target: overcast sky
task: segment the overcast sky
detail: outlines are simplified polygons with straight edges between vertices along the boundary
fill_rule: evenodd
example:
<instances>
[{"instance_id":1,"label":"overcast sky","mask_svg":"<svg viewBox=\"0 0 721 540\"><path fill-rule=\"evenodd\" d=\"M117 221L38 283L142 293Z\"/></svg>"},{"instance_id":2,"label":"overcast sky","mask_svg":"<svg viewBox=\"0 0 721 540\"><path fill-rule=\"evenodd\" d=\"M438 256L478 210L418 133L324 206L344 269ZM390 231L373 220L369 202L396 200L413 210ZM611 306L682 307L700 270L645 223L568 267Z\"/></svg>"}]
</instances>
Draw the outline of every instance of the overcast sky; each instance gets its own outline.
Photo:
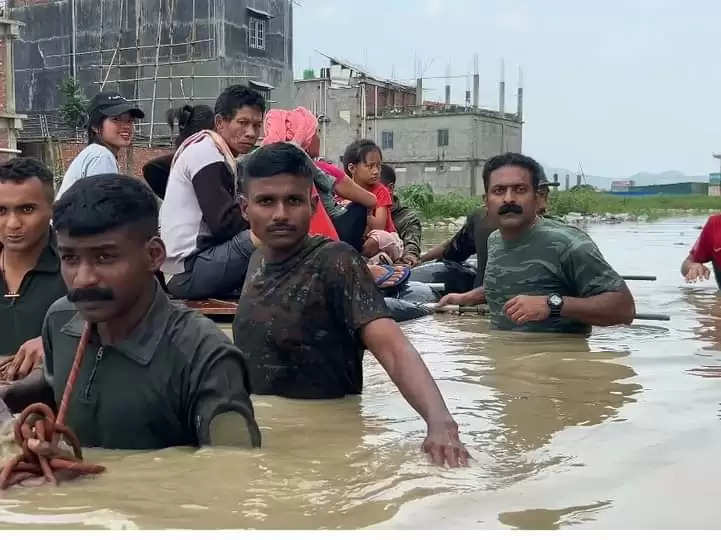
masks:
<instances>
[{"instance_id":1,"label":"overcast sky","mask_svg":"<svg viewBox=\"0 0 721 540\"><path fill-rule=\"evenodd\" d=\"M505 59L507 111L515 112L518 66L524 69L524 117L523 150L549 166L577 169L579 161L587 175L628 176L641 171L658 172L674 168L688 174L706 174L720 167L710 153L721 152L721 1L610 0L598 1L587 0L300 0L294 7L294 59L297 76L310 65L317 70L328 63L314 49L367 66L371 74L413 81L415 55L422 59L426 76L443 77L450 62L452 75L471 73L474 53L479 55L482 106L497 109L501 58ZM425 99L442 100L444 78L427 81ZM453 101L462 104L467 83L464 77L452 80Z\"/></svg>"}]
</instances>

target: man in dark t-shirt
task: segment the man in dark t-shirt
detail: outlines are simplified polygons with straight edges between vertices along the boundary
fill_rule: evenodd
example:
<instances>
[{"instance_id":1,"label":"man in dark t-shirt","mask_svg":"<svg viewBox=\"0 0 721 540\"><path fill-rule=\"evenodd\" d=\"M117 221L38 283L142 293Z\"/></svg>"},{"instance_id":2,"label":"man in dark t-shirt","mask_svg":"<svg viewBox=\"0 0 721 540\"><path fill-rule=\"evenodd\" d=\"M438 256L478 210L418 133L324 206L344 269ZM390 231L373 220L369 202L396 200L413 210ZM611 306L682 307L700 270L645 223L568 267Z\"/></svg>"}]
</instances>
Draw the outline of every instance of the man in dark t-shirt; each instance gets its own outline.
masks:
<instances>
[{"instance_id":1,"label":"man in dark t-shirt","mask_svg":"<svg viewBox=\"0 0 721 540\"><path fill-rule=\"evenodd\" d=\"M293 398L335 398L362 392L362 361L364 346L359 334L361 328L373 321L391 316L378 289L368 275L367 266L353 249L345 243L333 242L322 236L305 236L295 254L280 262L265 261L261 252L257 250L251 259L250 268L234 325L238 345L253 356L249 371L252 392L258 394L277 394ZM273 342L272 347L268 343L269 336Z\"/></svg>"},{"instance_id":2,"label":"man in dark t-shirt","mask_svg":"<svg viewBox=\"0 0 721 540\"><path fill-rule=\"evenodd\" d=\"M349 245L307 235L313 208L311 193L313 165L300 149L287 143L274 143L259 149L245 162L243 209L254 235L260 239L263 247L253 255L233 326L234 341L247 363L251 393L279 395L292 398L336 398L362 392L362 357L365 346L371 351L409 402L427 422L428 432L422 447L436 463L454 466L467 463L468 454L458 438L458 430L435 383L419 355L390 316L363 259Z\"/></svg>"}]
</instances>

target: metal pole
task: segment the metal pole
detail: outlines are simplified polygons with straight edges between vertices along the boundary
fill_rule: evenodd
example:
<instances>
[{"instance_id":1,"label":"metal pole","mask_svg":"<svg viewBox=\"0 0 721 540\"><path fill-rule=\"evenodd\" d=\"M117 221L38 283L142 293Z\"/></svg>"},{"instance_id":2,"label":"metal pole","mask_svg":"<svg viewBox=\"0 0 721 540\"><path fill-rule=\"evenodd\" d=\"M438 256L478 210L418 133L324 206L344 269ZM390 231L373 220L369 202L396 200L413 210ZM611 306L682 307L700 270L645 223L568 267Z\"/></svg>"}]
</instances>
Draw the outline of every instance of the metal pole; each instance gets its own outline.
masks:
<instances>
[{"instance_id":1,"label":"metal pole","mask_svg":"<svg viewBox=\"0 0 721 540\"><path fill-rule=\"evenodd\" d=\"M71 22L72 28L71 30L72 34L71 38L72 42L72 75L74 80L77 80L76 52L77 48L76 43L76 9L75 0L71 0Z\"/></svg>"},{"instance_id":2,"label":"metal pole","mask_svg":"<svg viewBox=\"0 0 721 540\"><path fill-rule=\"evenodd\" d=\"M248 79L253 76L245 75L223 74L224 75L197 75L193 77L185 75L173 75L171 79L183 79L187 78L206 79ZM170 76L162 76L160 75L156 77L152 76L126 79L113 79L105 81L106 82L122 83L123 82L148 81L159 80L165 80L171 78ZM103 84L99 81L95 81L95 84ZM124 68L128 66L120 66ZM181 98L173 98L176 99L183 99ZM153 67L155 64L151 64Z\"/></svg>"},{"instance_id":3,"label":"metal pole","mask_svg":"<svg viewBox=\"0 0 721 540\"><path fill-rule=\"evenodd\" d=\"M173 56L174 48L173 44L174 38L174 14L175 0L169 0L170 4L169 17L169 35L170 41L168 69L169 76L168 81L168 96L170 108L173 108L174 102L172 98L173 92Z\"/></svg>"},{"instance_id":4,"label":"metal pole","mask_svg":"<svg viewBox=\"0 0 721 540\"><path fill-rule=\"evenodd\" d=\"M155 59L155 64L151 110L149 145L147 146L151 147L153 142L154 130L155 103L157 92L157 88L159 56L162 31L162 6L163 0L159 0L159 8L157 34L157 43Z\"/></svg>"},{"instance_id":5,"label":"metal pole","mask_svg":"<svg viewBox=\"0 0 721 540\"><path fill-rule=\"evenodd\" d=\"M195 71L196 65L195 56L195 50L196 28L196 0L193 0L192 5L192 17L193 19L191 32L191 37L192 43L190 47L191 71L191 96L190 100L193 101L195 94L194 90L195 82Z\"/></svg>"},{"instance_id":6,"label":"metal pole","mask_svg":"<svg viewBox=\"0 0 721 540\"><path fill-rule=\"evenodd\" d=\"M120 5L120 21L118 31L118 38L115 49L111 58L111 62L108 67L108 70L103 80L100 84L100 91L102 92L108 79L110 76L113 64L118 53L121 40L122 33L123 11L124 0L121 0Z\"/></svg>"},{"instance_id":7,"label":"metal pole","mask_svg":"<svg viewBox=\"0 0 721 540\"><path fill-rule=\"evenodd\" d=\"M104 5L104 0L100 0L100 28L99 49L98 53L99 55L99 61L100 65L99 70L99 79L102 80L103 78L103 45L104 23L103 19Z\"/></svg>"},{"instance_id":8,"label":"metal pole","mask_svg":"<svg viewBox=\"0 0 721 540\"><path fill-rule=\"evenodd\" d=\"M136 41L135 39L136 47L136 63L138 66L141 62L140 49L140 28L141 24L140 9L140 4L141 0L135 0L135 23ZM135 73L134 99L138 101L140 94L139 84L140 72L140 68L136 66Z\"/></svg>"},{"instance_id":9,"label":"metal pole","mask_svg":"<svg viewBox=\"0 0 721 540\"><path fill-rule=\"evenodd\" d=\"M378 86L374 84L374 91L375 89L374 96L374 140L378 143L378 129L377 131L378 123Z\"/></svg>"},{"instance_id":10,"label":"metal pole","mask_svg":"<svg viewBox=\"0 0 721 540\"><path fill-rule=\"evenodd\" d=\"M151 45L143 45L128 47L115 47L98 51L94 50L77 52L78 56L82 55L95 54L98 52L107 53L117 51L130 51L138 49L150 49L155 48L155 44ZM212 42L213 38L206 39L174 43L174 46L192 45L199 43ZM42 57L46 59L51 58L65 57L72 56L72 53L63 53L61 54L45 55ZM169 46L169 44L161 44L161 47Z\"/></svg>"}]
</instances>

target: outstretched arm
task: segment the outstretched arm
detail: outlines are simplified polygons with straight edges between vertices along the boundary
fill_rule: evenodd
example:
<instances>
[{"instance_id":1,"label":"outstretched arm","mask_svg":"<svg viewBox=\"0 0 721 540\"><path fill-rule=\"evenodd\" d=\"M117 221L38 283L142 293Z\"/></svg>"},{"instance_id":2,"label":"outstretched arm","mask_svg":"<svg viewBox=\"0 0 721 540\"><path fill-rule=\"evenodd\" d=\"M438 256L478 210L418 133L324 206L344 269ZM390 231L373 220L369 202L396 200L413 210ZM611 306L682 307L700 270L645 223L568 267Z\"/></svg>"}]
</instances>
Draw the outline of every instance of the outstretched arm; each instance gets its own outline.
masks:
<instances>
[{"instance_id":1,"label":"outstretched arm","mask_svg":"<svg viewBox=\"0 0 721 540\"><path fill-rule=\"evenodd\" d=\"M406 400L427 422L427 436L422 447L425 452L429 453L434 463L440 465L447 463L452 467L466 465L469 455L458 436L458 427L451 416L436 384L419 354L394 321L388 318L381 318L366 324L361 330L361 338L366 346L375 356L387 372Z\"/></svg>"},{"instance_id":2,"label":"outstretched arm","mask_svg":"<svg viewBox=\"0 0 721 540\"><path fill-rule=\"evenodd\" d=\"M426 252L421 255L420 260L421 263L437 260L442 258L445 251L449 245L452 239L449 239L430 249Z\"/></svg>"}]
</instances>

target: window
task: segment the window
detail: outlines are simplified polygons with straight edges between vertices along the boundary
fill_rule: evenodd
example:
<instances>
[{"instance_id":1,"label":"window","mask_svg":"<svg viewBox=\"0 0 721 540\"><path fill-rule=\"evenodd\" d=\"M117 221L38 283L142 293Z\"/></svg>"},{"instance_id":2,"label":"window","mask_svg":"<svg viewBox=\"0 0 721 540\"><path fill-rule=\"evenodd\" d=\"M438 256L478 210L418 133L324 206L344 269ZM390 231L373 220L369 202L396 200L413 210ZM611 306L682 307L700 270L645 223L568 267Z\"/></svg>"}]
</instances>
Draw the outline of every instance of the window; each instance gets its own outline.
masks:
<instances>
[{"instance_id":1,"label":"window","mask_svg":"<svg viewBox=\"0 0 721 540\"><path fill-rule=\"evenodd\" d=\"M393 132L391 131L383 131L382 134L382 149L392 149L393 147Z\"/></svg>"},{"instance_id":2,"label":"window","mask_svg":"<svg viewBox=\"0 0 721 540\"><path fill-rule=\"evenodd\" d=\"M249 42L250 48L260 50L265 50L266 46L266 20L258 17L250 16L249 19Z\"/></svg>"},{"instance_id":3,"label":"window","mask_svg":"<svg viewBox=\"0 0 721 540\"><path fill-rule=\"evenodd\" d=\"M449 142L449 130L447 129L439 129L438 132L438 146L440 147L444 146L448 146Z\"/></svg>"}]
</instances>

